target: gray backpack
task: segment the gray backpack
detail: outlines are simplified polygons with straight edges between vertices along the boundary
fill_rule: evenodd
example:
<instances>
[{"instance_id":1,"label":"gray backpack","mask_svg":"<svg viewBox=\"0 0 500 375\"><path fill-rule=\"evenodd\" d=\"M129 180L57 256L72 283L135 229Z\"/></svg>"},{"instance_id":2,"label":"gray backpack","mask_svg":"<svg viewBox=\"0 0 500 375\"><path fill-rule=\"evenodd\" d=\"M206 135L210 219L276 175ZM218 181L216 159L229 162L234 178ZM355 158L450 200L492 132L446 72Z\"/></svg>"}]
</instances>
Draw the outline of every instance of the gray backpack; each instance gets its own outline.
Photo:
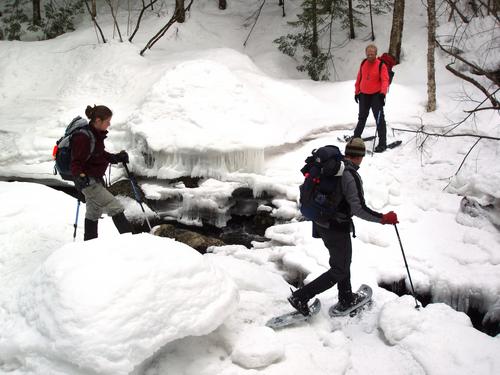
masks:
<instances>
[{"instance_id":1,"label":"gray backpack","mask_svg":"<svg viewBox=\"0 0 500 375\"><path fill-rule=\"evenodd\" d=\"M90 128L88 121L78 116L72 120L70 124L67 127L64 134L56 143L53 150L53 157L55 161L54 174L60 173L59 174L63 179L72 181L73 177L71 173L71 142L73 134L84 133L90 140L90 152L87 161L94 151L96 142L95 137Z\"/></svg>"}]
</instances>

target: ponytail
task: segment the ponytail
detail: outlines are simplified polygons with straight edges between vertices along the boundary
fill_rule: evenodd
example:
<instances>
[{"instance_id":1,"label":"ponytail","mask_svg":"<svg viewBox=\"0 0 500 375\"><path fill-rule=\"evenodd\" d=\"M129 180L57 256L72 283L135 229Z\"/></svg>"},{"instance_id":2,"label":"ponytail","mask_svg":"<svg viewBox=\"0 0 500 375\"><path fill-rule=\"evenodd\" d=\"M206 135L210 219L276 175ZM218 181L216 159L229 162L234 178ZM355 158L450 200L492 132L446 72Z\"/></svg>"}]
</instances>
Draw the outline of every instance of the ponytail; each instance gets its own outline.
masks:
<instances>
[{"instance_id":1,"label":"ponytail","mask_svg":"<svg viewBox=\"0 0 500 375\"><path fill-rule=\"evenodd\" d=\"M99 106L94 105L93 107L89 106L87 106L85 110L85 114L90 121L91 124L94 123L95 119L98 118L102 120L105 120L109 118L113 115L112 111L107 107L103 105L97 105Z\"/></svg>"}]
</instances>

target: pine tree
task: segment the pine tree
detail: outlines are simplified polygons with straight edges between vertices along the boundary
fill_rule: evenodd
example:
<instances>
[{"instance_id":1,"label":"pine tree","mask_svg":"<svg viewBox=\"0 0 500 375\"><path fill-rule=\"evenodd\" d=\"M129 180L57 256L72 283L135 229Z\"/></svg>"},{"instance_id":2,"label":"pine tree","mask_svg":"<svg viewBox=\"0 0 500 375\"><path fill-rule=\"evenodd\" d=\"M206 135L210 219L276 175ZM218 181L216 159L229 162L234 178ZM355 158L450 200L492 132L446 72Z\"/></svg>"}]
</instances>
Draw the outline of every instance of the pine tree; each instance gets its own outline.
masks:
<instances>
[{"instance_id":1,"label":"pine tree","mask_svg":"<svg viewBox=\"0 0 500 375\"><path fill-rule=\"evenodd\" d=\"M303 0L302 5L302 13L297 15L298 21L288 22L297 31L281 37L274 41L278 46L279 50L292 57L302 52L302 63L297 66L298 71L305 71L314 80L329 80L329 62L333 61L332 48L332 39L334 22L341 26L341 30L349 30L349 37L354 39L354 26L361 27L365 26L361 21L362 12L369 6L368 0L359 0L356 7L352 7L352 0ZM385 13L390 7L390 0L373 0L373 10L375 14Z\"/></svg>"}]
</instances>

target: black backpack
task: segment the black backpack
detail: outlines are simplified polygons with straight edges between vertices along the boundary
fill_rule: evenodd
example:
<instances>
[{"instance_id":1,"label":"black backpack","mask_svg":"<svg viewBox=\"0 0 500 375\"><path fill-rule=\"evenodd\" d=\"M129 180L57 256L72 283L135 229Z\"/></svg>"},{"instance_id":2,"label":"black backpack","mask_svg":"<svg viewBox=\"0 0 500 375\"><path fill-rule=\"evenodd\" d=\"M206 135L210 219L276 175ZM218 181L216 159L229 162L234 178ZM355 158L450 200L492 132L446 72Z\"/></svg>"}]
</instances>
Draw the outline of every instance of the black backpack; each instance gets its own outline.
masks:
<instances>
[{"instance_id":1,"label":"black backpack","mask_svg":"<svg viewBox=\"0 0 500 375\"><path fill-rule=\"evenodd\" d=\"M88 121L78 116L71 121L71 122L67 127L64 134L56 143L53 150L53 157L55 161L54 174L60 173L59 174L63 180L73 180L73 177L71 173L71 142L73 134L81 133L86 134L90 141L90 152L87 161L92 154L95 148L95 137L90 128Z\"/></svg>"},{"instance_id":2,"label":"black backpack","mask_svg":"<svg viewBox=\"0 0 500 375\"><path fill-rule=\"evenodd\" d=\"M303 184L299 186L300 194L300 210L305 219L321 224L326 224L337 217L336 209L343 198L342 192L341 181L344 168L343 161L343 156L338 147L333 145L328 145L317 149L313 150L311 155L305 160L305 166L300 170L305 178Z\"/></svg>"}]
</instances>

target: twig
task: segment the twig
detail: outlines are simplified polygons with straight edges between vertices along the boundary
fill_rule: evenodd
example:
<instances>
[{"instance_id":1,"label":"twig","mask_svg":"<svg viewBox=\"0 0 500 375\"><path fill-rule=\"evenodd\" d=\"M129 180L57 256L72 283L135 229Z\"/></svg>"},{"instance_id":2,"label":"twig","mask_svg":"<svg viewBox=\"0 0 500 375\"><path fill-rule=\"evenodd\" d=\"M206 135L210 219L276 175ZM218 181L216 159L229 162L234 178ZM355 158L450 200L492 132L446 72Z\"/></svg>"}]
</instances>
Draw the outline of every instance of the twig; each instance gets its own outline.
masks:
<instances>
[{"instance_id":1,"label":"twig","mask_svg":"<svg viewBox=\"0 0 500 375\"><path fill-rule=\"evenodd\" d=\"M454 176L456 176L464 164L466 159L473 149L479 142L481 139L480 137L479 140L478 138L472 147L471 147L463 159L457 171L456 171Z\"/></svg>"},{"instance_id":2,"label":"twig","mask_svg":"<svg viewBox=\"0 0 500 375\"><path fill-rule=\"evenodd\" d=\"M248 35L243 44L244 47L246 47L246 44L257 22L260 16L261 12L262 9L266 1L267 0L263 0L263 1L258 10L258 12L254 23Z\"/></svg>"},{"instance_id":3,"label":"twig","mask_svg":"<svg viewBox=\"0 0 500 375\"><path fill-rule=\"evenodd\" d=\"M421 129L415 130L396 128L392 128L392 129L397 131L414 133L419 134L423 134L429 136L446 137L444 138L450 137L448 138L455 137L471 137L481 139L488 139L493 140L500 141L500 137L495 137L484 135L480 135L468 133L456 134L439 133L435 133L427 132Z\"/></svg>"}]
</instances>

